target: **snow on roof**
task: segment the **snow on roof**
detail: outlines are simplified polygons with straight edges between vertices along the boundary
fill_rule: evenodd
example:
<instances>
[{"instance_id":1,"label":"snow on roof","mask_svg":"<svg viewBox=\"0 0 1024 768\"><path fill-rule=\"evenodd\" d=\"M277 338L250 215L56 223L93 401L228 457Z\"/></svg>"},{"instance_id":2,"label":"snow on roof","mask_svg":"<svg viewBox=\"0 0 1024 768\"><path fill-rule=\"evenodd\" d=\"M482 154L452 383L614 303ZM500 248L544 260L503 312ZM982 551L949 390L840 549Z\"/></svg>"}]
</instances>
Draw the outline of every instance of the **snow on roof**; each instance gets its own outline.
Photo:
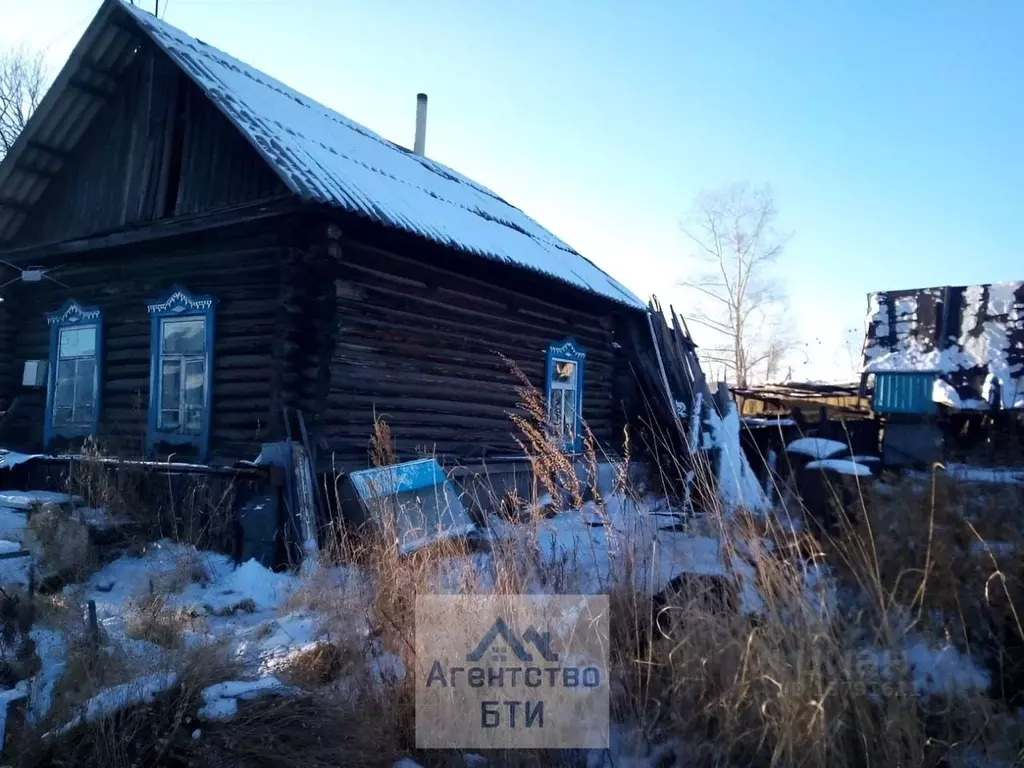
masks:
<instances>
[{"instance_id":1,"label":"snow on roof","mask_svg":"<svg viewBox=\"0 0 1024 768\"><path fill-rule=\"evenodd\" d=\"M804 437L796 440L788 444L786 448L787 452L809 456L815 459L825 459L847 450L848 446L842 442L816 437Z\"/></svg>"},{"instance_id":2,"label":"snow on roof","mask_svg":"<svg viewBox=\"0 0 1024 768\"><path fill-rule=\"evenodd\" d=\"M332 205L452 247L542 273L626 305L644 309L645 305L636 295L518 209L493 192L441 164L390 142L359 124L297 92L269 76L158 19L142 9L120 0L121 5L244 135L295 194L307 200Z\"/></svg>"}]
</instances>

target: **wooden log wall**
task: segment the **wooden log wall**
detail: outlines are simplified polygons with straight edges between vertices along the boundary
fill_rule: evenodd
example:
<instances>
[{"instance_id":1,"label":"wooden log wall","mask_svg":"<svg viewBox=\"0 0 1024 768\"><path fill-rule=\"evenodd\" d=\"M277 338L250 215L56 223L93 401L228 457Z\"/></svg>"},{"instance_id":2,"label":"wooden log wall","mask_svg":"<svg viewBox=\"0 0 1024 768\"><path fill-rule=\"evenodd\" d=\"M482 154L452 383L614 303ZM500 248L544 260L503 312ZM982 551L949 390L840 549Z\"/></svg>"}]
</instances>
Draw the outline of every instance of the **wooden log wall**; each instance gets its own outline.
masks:
<instances>
[{"instance_id":1,"label":"wooden log wall","mask_svg":"<svg viewBox=\"0 0 1024 768\"><path fill-rule=\"evenodd\" d=\"M146 303L161 297L175 284L194 294L209 294L217 298L213 385L213 419L211 427L211 457L216 462L255 458L263 441L280 437L276 387L281 361L276 355L277 319L275 312L279 299L282 246L275 230L249 227L243 232L205 233L174 245L152 243L77 255L60 264L54 273L67 288L47 280L34 284L14 283L4 293L9 318L16 317L11 348L16 377L9 377L5 398L19 397L19 407L0 427L0 446L41 451L45 391L22 389L20 375L24 360L49 358L49 330L45 314L59 309L69 298L102 309L104 322L102 396L99 438L112 453L138 458L144 452L150 384L150 321ZM176 456L188 458L188 448L175 449Z\"/></svg>"},{"instance_id":2,"label":"wooden log wall","mask_svg":"<svg viewBox=\"0 0 1024 768\"><path fill-rule=\"evenodd\" d=\"M115 88L72 153L61 161L41 149L29 148L25 162L53 178L16 237L3 247L55 242L105 232L170 217L192 214L288 193L286 187L237 130L163 52L147 45L119 77Z\"/></svg>"},{"instance_id":3,"label":"wooden log wall","mask_svg":"<svg viewBox=\"0 0 1024 768\"><path fill-rule=\"evenodd\" d=\"M427 452L465 460L521 454L509 416L517 404L517 380L500 354L512 359L543 396L547 346L572 336L587 350L582 415L605 450L616 453L621 441L628 362L615 345L616 320L623 314L636 314L613 303L586 296L547 278L483 259L419 245L385 250L366 231L344 240L336 269L336 335L322 425L327 444L339 460L365 467L374 414L387 419L401 459Z\"/></svg>"}]
</instances>

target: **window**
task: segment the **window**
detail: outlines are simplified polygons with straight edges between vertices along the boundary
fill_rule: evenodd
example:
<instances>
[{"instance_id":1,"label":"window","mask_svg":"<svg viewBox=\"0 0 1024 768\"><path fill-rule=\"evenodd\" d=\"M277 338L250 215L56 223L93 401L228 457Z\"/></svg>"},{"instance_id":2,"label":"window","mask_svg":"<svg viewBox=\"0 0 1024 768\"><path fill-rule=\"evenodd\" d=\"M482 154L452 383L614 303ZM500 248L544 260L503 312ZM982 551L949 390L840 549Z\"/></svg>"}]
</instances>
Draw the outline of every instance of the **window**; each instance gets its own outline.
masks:
<instances>
[{"instance_id":1,"label":"window","mask_svg":"<svg viewBox=\"0 0 1024 768\"><path fill-rule=\"evenodd\" d=\"M101 362L101 314L99 308L84 308L73 300L68 302L57 312L48 315L47 320L50 327L50 352L46 411L44 421L44 441L48 444L53 436L82 436L94 434L98 425Z\"/></svg>"},{"instance_id":2,"label":"window","mask_svg":"<svg viewBox=\"0 0 1024 768\"><path fill-rule=\"evenodd\" d=\"M584 370L585 351L579 347L574 340L569 340L549 346L547 356L546 389L549 425L554 437L559 441L564 450L578 452L582 449L581 420L582 406L582 389Z\"/></svg>"},{"instance_id":3,"label":"window","mask_svg":"<svg viewBox=\"0 0 1024 768\"><path fill-rule=\"evenodd\" d=\"M150 449L159 443L190 444L195 446L202 459L208 448L212 397L211 380L213 346L214 300L207 296L194 297L177 287L161 302L148 305L151 321L151 383L148 440Z\"/></svg>"}]
</instances>

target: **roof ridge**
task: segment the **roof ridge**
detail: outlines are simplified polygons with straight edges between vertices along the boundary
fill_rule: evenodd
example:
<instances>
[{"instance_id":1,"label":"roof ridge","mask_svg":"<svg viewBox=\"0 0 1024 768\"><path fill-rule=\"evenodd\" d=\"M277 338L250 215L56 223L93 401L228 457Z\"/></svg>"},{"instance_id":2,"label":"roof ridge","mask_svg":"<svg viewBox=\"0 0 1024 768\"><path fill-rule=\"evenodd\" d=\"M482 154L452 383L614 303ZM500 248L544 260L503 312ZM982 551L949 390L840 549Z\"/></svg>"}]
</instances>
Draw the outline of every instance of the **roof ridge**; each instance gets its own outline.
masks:
<instances>
[{"instance_id":1,"label":"roof ridge","mask_svg":"<svg viewBox=\"0 0 1024 768\"><path fill-rule=\"evenodd\" d=\"M13 161L33 135L53 131L62 111L52 108L75 97L69 83L80 63L86 61L114 25L123 25L111 13L120 14L163 52L224 116L295 195L310 201L326 204L459 250L533 271L638 309L646 309L646 305L625 287L539 223L489 189L434 159L420 156L254 67L122 0L105 0L58 76L14 150L0 166L0 195L22 195L17 175L12 176ZM75 138L60 150L70 152L96 114L95 110L76 127ZM6 212L0 220L8 235L25 219ZM39 198L34 191L28 204Z\"/></svg>"}]
</instances>

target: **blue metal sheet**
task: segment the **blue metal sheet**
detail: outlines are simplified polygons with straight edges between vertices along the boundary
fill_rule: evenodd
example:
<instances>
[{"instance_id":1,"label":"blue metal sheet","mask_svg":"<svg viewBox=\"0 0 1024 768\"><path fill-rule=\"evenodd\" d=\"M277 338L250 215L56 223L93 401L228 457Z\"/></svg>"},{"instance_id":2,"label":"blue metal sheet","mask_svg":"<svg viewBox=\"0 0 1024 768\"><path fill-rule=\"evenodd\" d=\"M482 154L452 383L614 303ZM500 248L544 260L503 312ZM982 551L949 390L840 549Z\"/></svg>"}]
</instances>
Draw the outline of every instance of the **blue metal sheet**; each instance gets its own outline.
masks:
<instances>
[{"instance_id":1,"label":"blue metal sheet","mask_svg":"<svg viewBox=\"0 0 1024 768\"><path fill-rule=\"evenodd\" d=\"M936 406L932 399L932 390L936 375L932 373L922 373L918 372L900 373L887 372L875 374L875 380L873 400L873 409L876 413L887 414L897 413L910 414L928 414L936 412Z\"/></svg>"},{"instance_id":2,"label":"blue metal sheet","mask_svg":"<svg viewBox=\"0 0 1024 768\"><path fill-rule=\"evenodd\" d=\"M374 499L445 484L447 477L435 459L423 459L407 463L352 472L350 478L358 493L366 500Z\"/></svg>"}]
</instances>

